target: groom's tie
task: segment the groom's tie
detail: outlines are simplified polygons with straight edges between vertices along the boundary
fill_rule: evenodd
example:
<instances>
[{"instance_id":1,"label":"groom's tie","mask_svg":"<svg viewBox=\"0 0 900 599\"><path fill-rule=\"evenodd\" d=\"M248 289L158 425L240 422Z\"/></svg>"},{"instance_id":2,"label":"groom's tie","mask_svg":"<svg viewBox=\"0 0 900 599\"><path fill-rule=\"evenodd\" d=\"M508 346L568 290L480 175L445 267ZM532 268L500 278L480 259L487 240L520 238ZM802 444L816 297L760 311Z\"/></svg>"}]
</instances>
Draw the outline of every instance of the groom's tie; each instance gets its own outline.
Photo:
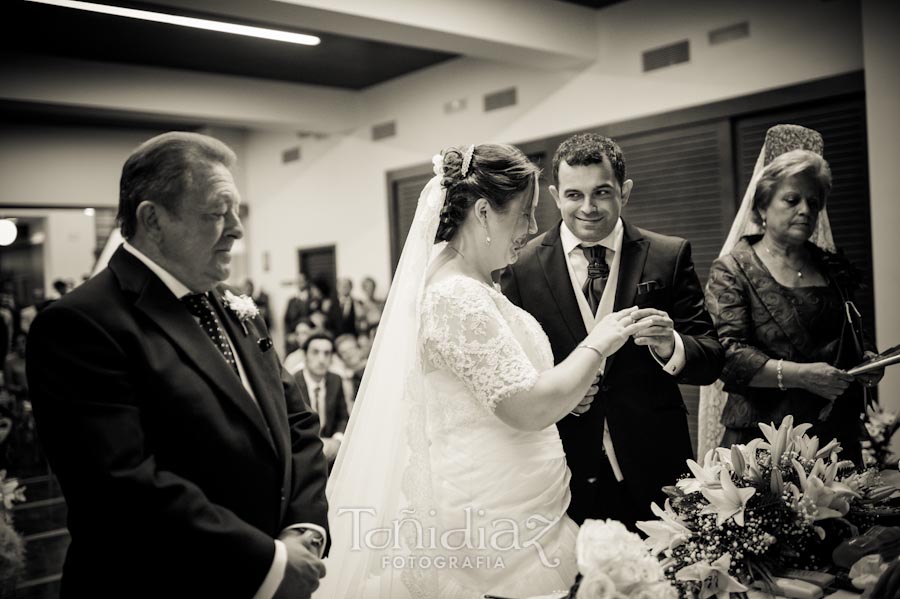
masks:
<instances>
[{"instance_id":1,"label":"groom's tie","mask_svg":"<svg viewBox=\"0 0 900 599\"><path fill-rule=\"evenodd\" d=\"M591 309L592 314L596 314L607 281L609 276L610 270L605 260L606 248L600 245L587 246L581 245L581 248L588 262L587 273L587 277L582 289L587 299Z\"/></svg>"},{"instance_id":2,"label":"groom's tie","mask_svg":"<svg viewBox=\"0 0 900 599\"><path fill-rule=\"evenodd\" d=\"M180 299L191 314L199 319L201 327L217 348L227 362L239 376L236 360L226 338L226 333L218 321L207 294L190 294Z\"/></svg>"}]
</instances>

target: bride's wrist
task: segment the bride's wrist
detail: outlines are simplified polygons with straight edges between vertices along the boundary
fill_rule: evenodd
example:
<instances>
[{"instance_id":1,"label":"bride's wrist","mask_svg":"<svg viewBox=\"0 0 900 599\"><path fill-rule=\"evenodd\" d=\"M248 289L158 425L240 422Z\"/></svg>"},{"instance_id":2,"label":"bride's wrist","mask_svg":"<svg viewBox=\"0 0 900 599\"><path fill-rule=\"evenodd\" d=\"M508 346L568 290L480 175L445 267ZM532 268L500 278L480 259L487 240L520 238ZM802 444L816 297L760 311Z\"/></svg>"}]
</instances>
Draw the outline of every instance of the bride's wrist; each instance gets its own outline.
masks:
<instances>
[{"instance_id":1,"label":"bride's wrist","mask_svg":"<svg viewBox=\"0 0 900 599\"><path fill-rule=\"evenodd\" d=\"M594 352L600 359L605 359L606 355L602 349L596 344L584 342L575 347L577 349L581 348L590 350Z\"/></svg>"}]
</instances>

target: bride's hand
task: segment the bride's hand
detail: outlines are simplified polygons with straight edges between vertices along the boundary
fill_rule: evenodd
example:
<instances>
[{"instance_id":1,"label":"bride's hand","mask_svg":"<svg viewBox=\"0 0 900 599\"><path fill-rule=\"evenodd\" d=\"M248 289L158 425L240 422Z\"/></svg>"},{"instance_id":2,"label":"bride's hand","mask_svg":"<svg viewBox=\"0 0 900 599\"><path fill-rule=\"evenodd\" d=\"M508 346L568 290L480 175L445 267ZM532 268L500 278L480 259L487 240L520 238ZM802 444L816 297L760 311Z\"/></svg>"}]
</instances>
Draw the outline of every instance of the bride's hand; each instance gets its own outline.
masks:
<instances>
[{"instance_id":1,"label":"bride's hand","mask_svg":"<svg viewBox=\"0 0 900 599\"><path fill-rule=\"evenodd\" d=\"M640 323L635 323L631 316L638 308L633 306L607 315L597 323L583 342L598 349L604 356L608 357L618 351L631 335L641 327Z\"/></svg>"}]
</instances>

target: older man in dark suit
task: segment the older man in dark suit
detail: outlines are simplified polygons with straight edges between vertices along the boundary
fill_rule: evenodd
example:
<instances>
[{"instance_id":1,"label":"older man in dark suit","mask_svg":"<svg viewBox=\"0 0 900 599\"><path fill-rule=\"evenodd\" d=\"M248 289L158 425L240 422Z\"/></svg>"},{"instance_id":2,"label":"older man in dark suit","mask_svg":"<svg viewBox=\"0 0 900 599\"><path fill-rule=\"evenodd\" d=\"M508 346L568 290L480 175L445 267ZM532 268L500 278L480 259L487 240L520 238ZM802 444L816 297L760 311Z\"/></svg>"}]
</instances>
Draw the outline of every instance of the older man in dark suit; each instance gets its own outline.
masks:
<instances>
[{"instance_id":1,"label":"older man in dark suit","mask_svg":"<svg viewBox=\"0 0 900 599\"><path fill-rule=\"evenodd\" d=\"M536 317L549 337L556 361L561 362L586 336L593 324L608 314L637 304L633 319L648 319L652 322L614 354L605 358L597 396L557 424L572 474L570 516L579 523L586 518L614 518L632 527L636 520L651 519L650 503L665 499L660 488L673 483L686 468L685 460L693 456L684 406L678 383L705 384L715 381L723 365L723 351L704 305L703 293L693 267L689 242L634 227L620 218L634 183L625 178L625 161L619 146L607 138L589 134L572 136L559 147L552 163L556 185L549 188L562 214L562 223L528 243L517 262L503 272L501 283L506 296Z\"/></svg>"},{"instance_id":2,"label":"older man in dark suit","mask_svg":"<svg viewBox=\"0 0 900 599\"><path fill-rule=\"evenodd\" d=\"M168 133L145 142L127 159L121 176L119 218L125 242L113 255L107 269L46 309L33 322L26 358L34 410L42 441L68 503L71 538L62 579L63 597L162 597L167 596L308 597L325 571L320 559L326 538L325 466L316 418L302 399L292 378L282 370L262 319L252 303L223 290L220 284L229 275L232 244L244 234L238 216L239 196L229 168L236 158L229 148L215 139L192 133Z\"/></svg>"}]
</instances>

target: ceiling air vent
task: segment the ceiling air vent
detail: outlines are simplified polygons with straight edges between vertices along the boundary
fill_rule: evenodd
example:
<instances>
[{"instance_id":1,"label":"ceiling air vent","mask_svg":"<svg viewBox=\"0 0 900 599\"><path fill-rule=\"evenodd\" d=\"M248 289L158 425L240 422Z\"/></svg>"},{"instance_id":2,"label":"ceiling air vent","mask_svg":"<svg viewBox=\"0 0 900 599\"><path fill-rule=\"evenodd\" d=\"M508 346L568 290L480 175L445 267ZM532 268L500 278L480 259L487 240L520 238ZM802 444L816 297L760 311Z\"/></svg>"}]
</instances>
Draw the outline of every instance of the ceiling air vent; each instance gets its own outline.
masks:
<instances>
[{"instance_id":1,"label":"ceiling air vent","mask_svg":"<svg viewBox=\"0 0 900 599\"><path fill-rule=\"evenodd\" d=\"M515 87L514 87L484 95L484 110L485 112L503 108L516 105L517 103L517 91Z\"/></svg>"},{"instance_id":2,"label":"ceiling air vent","mask_svg":"<svg viewBox=\"0 0 900 599\"><path fill-rule=\"evenodd\" d=\"M286 164L300 160L300 146L288 149L282 152L282 163Z\"/></svg>"},{"instance_id":3,"label":"ceiling air vent","mask_svg":"<svg viewBox=\"0 0 900 599\"><path fill-rule=\"evenodd\" d=\"M643 52L643 71L646 72L689 61L689 41L686 40L669 45Z\"/></svg>"},{"instance_id":4,"label":"ceiling air vent","mask_svg":"<svg viewBox=\"0 0 900 599\"><path fill-rule=\"evenodd\" d=\"M708 33L709 43L713 45L719 44L749 37L749 22L743 22L713 30Z\"/></svg>"},{"instance_id":5,"label":"ceiling air vent","mask_svg":"<svg viewBox=\"0 0 900 599\"><path fill-rule=\"evenodd\" d=\"M396 135L396 121L391 121L372 126L372 140L376 141L387 138L392 137Z\"/></svg>"}]
</instances>

